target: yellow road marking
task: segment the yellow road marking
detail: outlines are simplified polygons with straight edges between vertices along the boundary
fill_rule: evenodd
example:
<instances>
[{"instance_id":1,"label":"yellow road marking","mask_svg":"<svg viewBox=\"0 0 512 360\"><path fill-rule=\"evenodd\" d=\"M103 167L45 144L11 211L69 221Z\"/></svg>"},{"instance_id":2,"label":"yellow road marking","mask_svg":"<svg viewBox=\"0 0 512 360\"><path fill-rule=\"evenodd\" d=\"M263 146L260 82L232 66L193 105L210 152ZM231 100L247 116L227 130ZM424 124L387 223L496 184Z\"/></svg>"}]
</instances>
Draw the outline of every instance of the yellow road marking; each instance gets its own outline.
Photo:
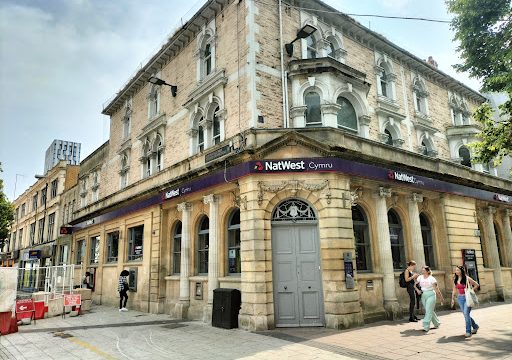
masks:
<instances>
[{"instance_id":1,"label":"yellow road marking","mask_svg":"<svg viewBox=\"0 0 512 360\"><path fill-rule=\"evenodd\" d=\"M88 343L78 339L74 337L69 337L71 338L66 338L69 340L103 357L110 360L116 360L118 359L104 352L92 345Z\"/></svg>"}]
</instances>

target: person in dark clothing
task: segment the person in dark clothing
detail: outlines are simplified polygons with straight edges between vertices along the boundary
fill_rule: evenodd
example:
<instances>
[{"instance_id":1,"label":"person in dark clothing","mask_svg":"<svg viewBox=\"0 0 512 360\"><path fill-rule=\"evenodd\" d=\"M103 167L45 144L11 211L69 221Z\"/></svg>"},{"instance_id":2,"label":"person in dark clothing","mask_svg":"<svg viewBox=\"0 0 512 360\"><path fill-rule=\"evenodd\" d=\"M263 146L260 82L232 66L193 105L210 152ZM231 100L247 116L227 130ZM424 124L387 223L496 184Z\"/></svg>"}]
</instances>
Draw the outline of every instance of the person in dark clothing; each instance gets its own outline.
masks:
<instances>
[{"instance_id":1,"label":"person in dark clothing","mask_svg":"<svg viewBox=\"0 0 512 360\"><path fill-rule=\"evenodd\" d=\"M419 320L414 314L414 310L416 302L416 297L415 280L420 274L414 273L416 267L416 263L413 259L407 263L407 267L404 271L404 276L407 286L407 291L409 295L410 300L409 311L409 322L416 322Z\"/></svg>"},{"instance_id":2,"label":"person in dark clothing","mask_svg":"<svg viewBox=\"0 0 512 360\"><path fill-rule=\"evenodd\" d=\"M82 282L83 286L81 287L85 288L93 290L92 289L94 288L91 285L91 273L86 271L85 276Z\"/></svg>"},{"instance_id":3,"label":"person in dark clothing","mask_svg":"<svg viewBox=\"0 0 512 360\"><path fill-rule=\"evenodd\" d=\"M126 307L127 302L128 298L127 291L128 293L129 287L127 277L130 273L126 270L123 270L120 274L118 284L118 291L120 295L120 299L119 310L121 312L129 311ZM123 298L124 300L124 305L123 302Z\"/></svg>"}]
</instances>

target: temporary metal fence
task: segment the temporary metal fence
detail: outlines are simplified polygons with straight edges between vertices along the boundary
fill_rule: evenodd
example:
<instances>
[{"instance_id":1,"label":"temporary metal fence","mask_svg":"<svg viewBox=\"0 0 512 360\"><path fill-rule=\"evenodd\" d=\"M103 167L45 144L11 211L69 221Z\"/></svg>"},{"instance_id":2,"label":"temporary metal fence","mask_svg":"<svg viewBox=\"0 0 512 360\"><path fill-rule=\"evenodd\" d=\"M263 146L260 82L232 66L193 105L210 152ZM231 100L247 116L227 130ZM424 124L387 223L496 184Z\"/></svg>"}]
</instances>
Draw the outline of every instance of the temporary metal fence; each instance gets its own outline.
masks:
<instances>
[{"instance_id":1,"label":"temporary metal fence","mask_svg":"<svg viewBox=\"0 0 512 360\"><path fill-rule=\"evenodd\" d=\"M33 292L44 292L52 298L61 297L65 294L72 294L75 287L80 287L81 271L76 280L75 275L75 265L68 265L41 267L36 264L26 264L25 267L18 268L17 291L16 297L19 299L31 297Z\"/></svg>"}]
</instances>

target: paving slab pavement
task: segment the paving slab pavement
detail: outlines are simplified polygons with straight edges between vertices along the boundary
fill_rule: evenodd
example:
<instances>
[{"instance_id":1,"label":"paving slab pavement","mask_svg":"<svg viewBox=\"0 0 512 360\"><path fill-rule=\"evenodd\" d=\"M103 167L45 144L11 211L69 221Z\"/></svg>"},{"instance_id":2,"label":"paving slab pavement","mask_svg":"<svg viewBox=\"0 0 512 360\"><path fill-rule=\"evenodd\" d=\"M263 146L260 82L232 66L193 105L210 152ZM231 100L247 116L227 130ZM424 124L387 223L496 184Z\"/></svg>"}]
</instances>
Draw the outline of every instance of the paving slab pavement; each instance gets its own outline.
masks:
<instances>
[{"instance_id":1,"label":"paving slab pavement","mask_svg":"<svg viewBox=\"0 0 512 360\"><path fill-rule=\"evenodd\" d=\"M464 321L461 311L447 311L439 313L442 324L439 329L433 329L426 335L421 329L421 323L411 323L403 321L385 321L343 331L321 328L289 328L255 333L237 329L219 329L197 321L186 321L171 319L168 315L143 313L135 311L120 313L115 309L103 306L94 306L92 312L79 317L57 317L38 321L36 325L21 326L18 333L0 337L0 359L171 359L262 359L324 360L335 359L404 359L412 357L420 359L512 359L512 304L501 304L474 309L472 315L480 326L478 333L469 339L464 339Z\"/></svg>"}]
</instances>

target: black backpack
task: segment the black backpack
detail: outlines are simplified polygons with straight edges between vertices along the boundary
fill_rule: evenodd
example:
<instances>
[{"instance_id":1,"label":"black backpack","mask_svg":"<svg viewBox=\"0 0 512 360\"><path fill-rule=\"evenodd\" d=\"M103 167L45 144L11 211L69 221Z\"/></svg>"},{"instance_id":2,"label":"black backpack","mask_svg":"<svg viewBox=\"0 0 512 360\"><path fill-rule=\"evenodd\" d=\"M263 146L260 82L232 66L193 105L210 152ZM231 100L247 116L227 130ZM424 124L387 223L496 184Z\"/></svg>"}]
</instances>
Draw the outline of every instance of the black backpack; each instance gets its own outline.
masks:
<instances>
[{"instance_id":1,"label":"black backpack","mask_svg":"<svg viewBox=\"0 0 512 360\"><path fill-rule=\"evenodd\" d=\"M401 273L400 272L399 279L399 286L402 288L407 288L407 283L405 279L405 271Z\"/></svg>"}]
</instances>

